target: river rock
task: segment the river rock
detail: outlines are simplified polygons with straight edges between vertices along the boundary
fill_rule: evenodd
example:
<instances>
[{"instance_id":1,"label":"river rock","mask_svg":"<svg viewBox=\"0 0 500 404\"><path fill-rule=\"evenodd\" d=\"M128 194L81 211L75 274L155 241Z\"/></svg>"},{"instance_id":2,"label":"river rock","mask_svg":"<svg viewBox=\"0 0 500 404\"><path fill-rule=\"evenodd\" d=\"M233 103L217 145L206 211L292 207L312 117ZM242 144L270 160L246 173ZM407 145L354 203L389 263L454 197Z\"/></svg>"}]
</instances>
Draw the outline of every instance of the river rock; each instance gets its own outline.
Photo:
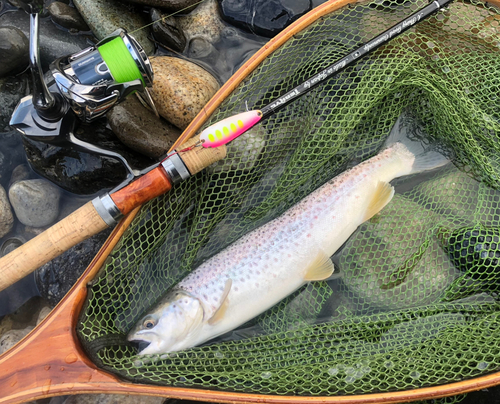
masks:
<instances>
[{"instance_id":1,"label":"river rock","mask_svg":"<svg viewBox=\"0 0 500 404\"><path fill-rule=\"evenodd\" d=\"M36 270L35 277L36 283L41 296L53 307L62 299L84 271L95 256L111 232L110 228L76 245L67 251L47 263Z\"/></svg>"},{"instance_id":2,"label":"river rock","mask_svg":"<svg viewBox=\"0 0 500 404\"><path fill-rule=\"evenodd\" d=\"M125 101L114 107L107 115L109 125L120 140L126 145L132 149L152 158L157 159L165 155L182 132L177 128L156 115L143 106L136 97L128 97Z\"/></svg>"},{"instance_id":3,"label":"river rock","mask_svg":"<svg viewBox=\"0 0 500 404\"><path fill-rule=\"evenodd\" d=\"M2 62L0 65L0 77L4 76L9 73L24 69L29 63L28 57L29 45L29 41L25 34L20 29L13 27L0 27L0 59Z\"/></svg>"},{"instance_id":4,"label":"river rock","mask_svg":"<svg viewBox=\"0 0 500 404\"><path fill-rule=\"evenodd\" d=\"M84 31L89 31L90 29L76 8L70 6L62 2L57 1L52 3L48 6L48 10L51 16L53 21L63 27L68 29L73 32Z\"/></svg>"},{"instance_id":5,"label":"river rock","mask_svg":"<svg viewBox=\"0 0 500 404\"><path fill-rule=\"evenodd\" d=\"M148 38L148 29L142 29L138 30L146 25L146 21L142 18L141 14L130 10L126 5L115 0L74 0L75 5L85 21L98 39L102 39L119 28L123 28L128 32L134 32L133 36L142 46L147 54L150 55L154 52L154 45Z\"/></svg>"},{"instance_id":6,"label":"river rock","mask_svg":"<svg viewBox=\"0 0 500 404\"><path fill-rule=\"evenodd\" d=\"M221 33L226 26L220 16L216 0L205 0L192 12L185 16L177 17L178 25L183 31L188 41L193 38L201 37L211 43L219 42Z\"/></svg>"},{"instance_id":7,"label":"river rock","mask_svg":"<svg viewBox=\"0 0 500 404\"><path fill-rule=\"evenodd\" d=\"M271 38L293 22L312 9L312 5L311 0L250 0L246 1L238 0L218 0L223 19L229 23L236 26L257 34Z\"/></svg>"},{"instance_id":8,"label":"river rock","mask_svg":"<svg viewBox=\"0 0 500 404\"><path fill-rule=\"evenodd\" d=\"M7 196L5 189L0 185L0 238L1 238L11 231L13 226L14 220L10 205Z\"/></svg>"},{"instance_id":9,"label":"river rock","mask_svg":"<svg viewBox=\"0 0 500 404\"><path fill-rule=\"evenodd\" d=\"M144 404L161 404L165 402L165 398L159 397L145 396L123 395L101 394L82 394L68 397L62 404L135 404L139 403Z\"/></svg>"},{"instance_id":10,"label":"river rock","mask_svg":"<svg viewBox=\"0 0 500 404\"><path fill-rule=\"evenodd\" d=\"M47 305L39 296L35 296L26 301L20 306L9 314L5 315L0 322L0 354L9 349L32 330L42 312ZM5 289L9 290L10 288Z\"/></svg>"},{"instance_id":11,"label":"river rock","mask_svg":"<svg viewBox=\"0 0 500 404\"><path fill-rule=\"evenodd\" d=\"M362 312L375 306L380 309L400 309L430 304L438 302L443 292L459 274L440 245L433 231L437 225L448 229L454 223L432 211L423 208L417 203L397 193L383 210L363 224L359 228L348 241L340 253L339 264L342 281L353 295L353 299L358 302L358 311Z\"/></svg>"},{"instance_id":12,"label":"river rock","mask_svg":"<svg viewBox=\"0 0 500 404\"><path fill-rule=\"evenodd\" d=\"M47 71L51 62L60 57L79 52L83 49L89 47L87 40L84 36L76 35L68 35L68 33L56 27L53 23L50 18L41 18L39 21L39 32L40 60L44 71ZM29 15L22 10L14 11L2 15L0 19L0 27L14 26L22 31L25 36L29 38Z\"/></svg>"},{"instance_id":13,"label":"river rock","mask_svg":"<svg viewBox=\"0 0 500 404\"><path fill-rule=\"evenodd\" d=\"M45 143L26 138L23 139L27 158L33 169L40 175L48 179L64 189L77 194L92 194L98 192L103 189L114 187L124 180L126 175L125 170L121 163L117 160L88 153L81 152L77 150L49 145Z\"/></svg>"},{"instance_id":14,"label":"river rock","mask_svg":"<svg viewBox=\"0 0 500 404\"><path fill-rule=\"evenodd\" d=\"M152 28L155 38L160 44L171 50L181 52L185 49L186 43L186 38L182 30L178 26L177 21L174 17L166 15L162 15L159 10L152 8L150 12L150 16L153 23Z\"/></svg>"},{"instance_id":15,"label":"river rock","mask_svg":"<svg viewBox=\"0 0 500 404\"><path fill-rule=\"evenodd\" d=\"M74 146L70 145L62 147L47 144L43 142L24 137L23 141L28 161L35 172L55 183L62 188L79 195L88 195L116 186L126 179L126 170L124 166L118 159L76 150ZM75 136L84 141L94 145L114 151L125 157L134 169L141 170L152 165L155 161L132 151L121 143L110 129L106 128L106 119L101 119L89 124L80 124L75 132Z\"/></svg>"},{"instance_id":16,"label":"river rock","mask_svg":"<svg viewBox=\"0 0 500 404\"><path fill-rule=\"evenodd\" d=\"M31 331L35 327L31 326L25 327L27 328L7 331L5 334L0 337L0 355L7 351L15 345Z\"/></svg>"},{"instance_id":17,"label":"river rock","mask_svg":"<svg viewBox=\"0 0 500 404\"><path fill-rule=\"evenodd\" d=\"M200 0L127 0L131 2L142 5L160 8L165 10L169 12L184 11L192 10L198 4Z\"/></svg>"},{"instance_id":18,"label":"river rock","mask_svg":"<svg viewBox=\"0 0 500 404\"><path fill-rule=\"evenodd\" d=\"M464 225L472 222L478 202L478 195L480 190L481 184L470 176L454 167L432 179L419 184L415 189L420 204L441 214L455 219L460 218Z\"/></svg>"},{"instance_id":19,"label":"river rock","mask_svg":"<svg viewBox=\"0 0 500 404\"><path fill-rule=\"evenodd\" d=\"M6 187L12 171L16 165L20 164L24 159L24 154L22 153L21 140L19 133L15 131L0 133L0 183Z\"/></svg>"},{"instance_id":20,"label":"river rock","mask_svg":"<svg viewBox=\"0 0 500 404\"><path fill-rule=\"evenodd\" d=\"M12 172L10 181L9 182L9 187L13 185L15 183L19 181L29 179L31 172L29 168L26 164L21 164L17 166L16 166Z\"/></svg>"},{"instance_id":21,"label":"river rock","mask_svg":"<svg viewBox=\"0 0 500 404\"><path fill-rule=\"evenodd\" d=\"M5 131L9 130L9 122L13 112L20 99L29 93L29 79L28 75L15 76L17 77L12 76L0 79L0 131ZM3 144L0 150L5 151ZM19 135L16 131L16 136L19 137Z\"/></svg>"},{"instance_id":22,"label":"river rock","mask_svg":"<svg viewBox=\"0 0 500 404\"><path fill-rule=\"evenodd\" d=\"M48 181L43 179L33 179L20 181L12 185L9 191L9 198L16 215L20 222L27 226L40 227L46 226L54 222L58 215L59 211L60 190L54 185Z\"/></svg>"},{"instance_id":23,"label":"river rock","mask_svg":"<svg viewBox=\"0 0 500 404\"><path fill-rule=\"evenodd\" d=\"M197 114L216 92L219 87L217 80L209 73L192 62L172 57L163 56L151 58L151 63L154 70L155 79L151 90L151 94L160 115L181 129L185 129Z\"/></svg>"}]
</instances>

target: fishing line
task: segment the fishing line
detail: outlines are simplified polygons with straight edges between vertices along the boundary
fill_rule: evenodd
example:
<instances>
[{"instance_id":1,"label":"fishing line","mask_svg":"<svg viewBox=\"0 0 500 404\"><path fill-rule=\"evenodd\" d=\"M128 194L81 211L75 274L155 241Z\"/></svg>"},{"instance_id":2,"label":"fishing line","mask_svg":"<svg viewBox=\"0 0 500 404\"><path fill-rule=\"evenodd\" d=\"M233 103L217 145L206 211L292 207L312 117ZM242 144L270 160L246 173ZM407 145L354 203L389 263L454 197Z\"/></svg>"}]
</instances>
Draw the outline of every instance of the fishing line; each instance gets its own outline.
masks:
<instances>
[{"instance_id":1,"label":"fishing line","mask_svg":"<svg viewBox=\"0 0 500 404\"><path fill-rule=\"evenodd\" d=\"M158 22L168 18L182 12L194 7L208 0L201 0L193 4L161 18L145 25L129 33L131 34L131 35Z\"/></svg>"},{"instance_id":2,"label":"fishing line","mask_svg":"<svg viewBox=\"0 0 500 404\"><path fill-rule=\"evenodd\" d=\"M104 44L98 48L100 54L105 61L108 68L115 80L120 83L130 82L137 79L141 80L144 86L146 85L138 68L129 50L120 36Z\"/></svg>"}]
</instances>

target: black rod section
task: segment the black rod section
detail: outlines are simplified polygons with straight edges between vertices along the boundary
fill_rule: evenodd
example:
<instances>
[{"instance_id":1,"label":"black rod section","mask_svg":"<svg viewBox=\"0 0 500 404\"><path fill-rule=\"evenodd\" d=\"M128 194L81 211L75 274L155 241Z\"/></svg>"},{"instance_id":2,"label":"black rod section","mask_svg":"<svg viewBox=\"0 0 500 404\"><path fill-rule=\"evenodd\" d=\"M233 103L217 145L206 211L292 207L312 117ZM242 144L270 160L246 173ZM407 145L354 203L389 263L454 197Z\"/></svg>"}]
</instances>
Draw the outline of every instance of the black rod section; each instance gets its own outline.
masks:
<instances>
[{"instance_id":1,"label":"black rod section","mask_svg":"<svg viewBox=\"0 0 500 404\"><path fill-rule=\"evenodd\" d=\"M269 117L277 111L333 76L359 60L366 55L377 49L421 21L448 4L454 0L436 0L419 10L405 19L388 29L360 47L329 66L283 95L261 109L263 115L262 119Z\"/></svg>"}]
</instances>

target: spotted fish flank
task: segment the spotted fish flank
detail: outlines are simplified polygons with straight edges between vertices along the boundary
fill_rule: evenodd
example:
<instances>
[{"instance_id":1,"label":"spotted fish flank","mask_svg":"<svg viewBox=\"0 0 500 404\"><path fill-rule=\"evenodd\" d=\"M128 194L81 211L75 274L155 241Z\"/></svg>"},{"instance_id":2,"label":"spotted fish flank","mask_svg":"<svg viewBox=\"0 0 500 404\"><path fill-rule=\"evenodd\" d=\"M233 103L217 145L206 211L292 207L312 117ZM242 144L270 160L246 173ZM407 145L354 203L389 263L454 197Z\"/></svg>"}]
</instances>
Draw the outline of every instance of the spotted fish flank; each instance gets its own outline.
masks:
<instances>
[{"instance_id":1,"label":"spotted fish flank","mask_svg":"<svg viewBox=\"0 0 500 404\"><path fill-rule=\"evenodd\" d=\"M198 345L235 328L268 309L309 281L324 280L332 275L334 268L330 258L359 226L383 208L392 198L395 190L389 183L392 179L442 165L446 160L436 153L424 153L417 156L401 143L395 143L377 155L329 181L279 217L242 237L237 241L205 262L185 278L146 316L130 332L127 339L150 344L138 354L154 354L181 350Z\"/></svg>"}]
</instances>

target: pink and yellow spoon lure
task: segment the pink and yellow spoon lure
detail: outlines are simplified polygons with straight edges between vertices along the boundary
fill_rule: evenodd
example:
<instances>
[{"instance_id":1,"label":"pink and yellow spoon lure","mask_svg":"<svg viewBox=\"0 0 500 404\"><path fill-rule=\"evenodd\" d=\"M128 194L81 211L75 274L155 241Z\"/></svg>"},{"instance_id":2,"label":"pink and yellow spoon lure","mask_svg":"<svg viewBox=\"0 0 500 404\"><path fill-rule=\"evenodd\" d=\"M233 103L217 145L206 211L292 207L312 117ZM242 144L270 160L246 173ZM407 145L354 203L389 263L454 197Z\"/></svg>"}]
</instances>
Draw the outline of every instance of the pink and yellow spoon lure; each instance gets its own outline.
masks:
<instances>
[{"instance_id":1,"label":"pink and yellow spoon lure","mask_svg":"<svg viewBox=\"0 0 500 404\"><path fill-rule=\"evenodd\" d=\"M231 141L249 129L262 119L263 113L259 110L254 110L235 115L220 121L202 131L200 135L200 139L203 147L208 148L218 147Z\"/></svg>"}]
</instances>

